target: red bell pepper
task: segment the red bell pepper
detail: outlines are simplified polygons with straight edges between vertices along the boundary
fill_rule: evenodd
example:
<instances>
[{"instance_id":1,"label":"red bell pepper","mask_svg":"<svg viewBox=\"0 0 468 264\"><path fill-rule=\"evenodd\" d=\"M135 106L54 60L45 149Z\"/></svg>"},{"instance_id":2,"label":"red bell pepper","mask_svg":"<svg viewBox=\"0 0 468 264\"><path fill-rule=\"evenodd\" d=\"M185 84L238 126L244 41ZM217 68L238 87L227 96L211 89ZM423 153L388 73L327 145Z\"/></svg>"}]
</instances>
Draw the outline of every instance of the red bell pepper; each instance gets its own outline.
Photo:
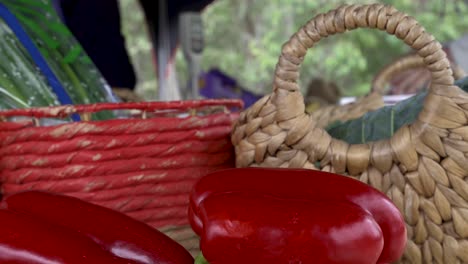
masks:
<instances>
[{"instance_id":1,"label":"red bell pepper","mask_svg":"<svg viewBox=\"0 0 468 264\"><path fill-rule=\"evenodd\" d=\"M93 263L104 263L175 264L193 264L193 258L183 247L162 233L145 224L113 210L96 205L71 197L36 191L28 191L7 196L0 205L0 263Z\"/></svg>"},{"instance_id":2,"label":"red bell pepper","mask_svg":"<svg viewBox=\"0 0 468 264\"><path fill-rule=\"evenodd\" d=\"M126 261L102 249L100 245L93 243L87 238L75 232L68 229L32 218L29 216L6 210L0 210L0 221L2 225L0 229L0 263L87 263L136 263L132 261Z\"/></svg>"},{"instance_id":3,"label":"red bell pepper","mask_svg":"<svg viewBox=\"0 0 468 264\"><path fill-rule=\"evenodd\" d=\"M359 181L340 175L317 171L298 169L281 169L243 168L215 172L202 178L195 186L191 195L189 214L192 227L201 238L201 249L206 259L210 264L261 263L321 263L360 264L391 263L399 259L403 253L406 243L406 228L402 215L393 203L381 192Z\"/></svg>"}]
</instances>

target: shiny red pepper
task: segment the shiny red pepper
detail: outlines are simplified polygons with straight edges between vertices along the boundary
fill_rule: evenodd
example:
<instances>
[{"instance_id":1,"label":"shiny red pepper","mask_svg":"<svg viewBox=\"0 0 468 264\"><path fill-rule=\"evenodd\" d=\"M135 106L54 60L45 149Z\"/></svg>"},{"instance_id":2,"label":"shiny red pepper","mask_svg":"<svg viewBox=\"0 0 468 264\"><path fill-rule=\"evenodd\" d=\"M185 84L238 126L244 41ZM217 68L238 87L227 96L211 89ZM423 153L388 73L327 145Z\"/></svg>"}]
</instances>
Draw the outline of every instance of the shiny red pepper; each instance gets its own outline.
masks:
<instances>
[{"instance_id":1,"label":"shiny red pepper","mask_svg":"<svg viewBox=\"0 0 468 264\"><path fill-rule=\"evenodd\" d=\"M6 197L2 202L0 208L0 263L37 263L41 264L78 263L98 263L103 264L107 263L170 264L193 264L193 258L183 247L162 233L144 224L116 211L99 206L71 197L35 191L27 191Z\"/></svg>"},{"instance_id":2,"label":"shiny red pepper","mask_svg":"<svg viewBox=\"0 0 468 264\"><path fill-rule=\"evenodd\" d=\"M211 264L260 263L303 263L377 264L391 263L399 259L403 253L406 243L406 229L404 220L398 209L384 194L369 186L354 179L331 173L298 169L281 169L243 168L215 172L201 179L196 185L191 195L189 214L192 227L201 238L201 249L206 260Z\"/></svg>"}]
</instances>

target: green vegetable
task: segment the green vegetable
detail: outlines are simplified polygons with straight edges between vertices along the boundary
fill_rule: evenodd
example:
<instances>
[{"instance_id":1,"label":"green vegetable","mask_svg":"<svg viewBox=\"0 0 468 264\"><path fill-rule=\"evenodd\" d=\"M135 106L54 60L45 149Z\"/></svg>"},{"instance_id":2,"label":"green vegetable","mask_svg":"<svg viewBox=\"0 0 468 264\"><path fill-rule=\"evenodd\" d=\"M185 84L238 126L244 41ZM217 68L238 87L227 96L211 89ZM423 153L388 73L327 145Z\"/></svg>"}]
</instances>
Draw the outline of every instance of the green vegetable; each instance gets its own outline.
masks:
<instances>
[{"instance_id":1,"label":"green vegetable","mask_svg":"<svg viewBox=\"0 0 468 264\"><path fill-rule=\"evenodd\" d=\"M22 88L23 94L31 100L33 98L37 98L37 103L29 104L33 106L52 106L58 104L57 100L50 87L46 83L44 76L40 73L34 63L30 58L26 51L21 44L16 41L17 45L13 46L8 44L15 43L13 34L5 36L6 44L4 47L8 54L8 59L10 67L10 72L14 75L17 73L18 78L13 78L17 87Z\"/></svg>"},{"instance_id":2,"label":"green vegetable","mask_svg":"<svg viewBox=\"0 0 468 264\"><path fill-rule=\"evenodd\" d=\"M404 125L413 123L422 109L424 100L427 93L427 91L422 91L417 94L392 106L386 106L375 111L369 112L360 118L343 122L338 121L325 128L331 136L345 141L351 144L358 144L390 138L394 133L397 130ZM465 91L468 91L468 77L459 80L454 83Z\"/></svg>"},{"instance_id":3,"label":"green vegetable","mask_svg":"<svg viewBox=\"0 0 468 264\"><path fill-rule=\"evenodd\" d=\"M209 264L207 260L204 257L202 253L201 253L196 257L195 262L195 264Z\"/></svg>"},{"instance_id":4,"label":"green vegetable","mask_svg":"<svg viewBox=\"0 0 468 264\"><path fill-rule=\"evenodd\" d=\"M0 107L4 109L7 108L21 108L35 106L46 106L59 105L56 97L37 68L29 55L11 30L4 21L0 19L0 57L4 59L0 64L0 87L5 98L0 98L3 102Z\"/></svg>"},{"instance_id":5,"label":"green vegetable","mask_svg":"<svg viewBox=\"0 0 468 264\"><path fill-rule=\"evenodd\" d=\"M32 39L34 43L46 60L49 66L71 98L74 104L85 104L103 102L116 101L109 87L97 69L68 29L61 21L52 5L50 1L46 0L42 1L32 0L5 0L4 3L20 22L27 33ZM112 112L93 114L92 119L108 119L115 116Z\"/></svg>"},{"instance_id":6,"label":"green vegetable","mask_svg":"<svg viewBox=\"0 0 468 264\"><path fill-rule=\"evenodd\" d=\"M0 96L2 99L0 102L0 109L5 109L12 108L17 106L28 107L27 103L24 101L15 96L10 93L5 89L1 88L1 85L0 87Z\"/></svg>"}]
</instances>

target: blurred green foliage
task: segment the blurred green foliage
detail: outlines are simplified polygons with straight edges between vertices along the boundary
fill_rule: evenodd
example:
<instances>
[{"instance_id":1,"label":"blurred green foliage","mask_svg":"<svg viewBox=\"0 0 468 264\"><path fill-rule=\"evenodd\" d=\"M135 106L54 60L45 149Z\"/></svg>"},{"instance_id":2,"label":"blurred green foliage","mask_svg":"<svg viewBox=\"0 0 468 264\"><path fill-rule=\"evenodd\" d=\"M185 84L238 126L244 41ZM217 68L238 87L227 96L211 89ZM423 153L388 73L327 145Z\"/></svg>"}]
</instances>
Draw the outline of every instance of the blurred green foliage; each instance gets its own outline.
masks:
<instances>
[{"instance_id":1,"label":"blurred green foliage","mask_svg":"<svg viewBox=\"0 0 468 264\"><path fill-rule=\"evenodd\" d=\"M266 93L270 91L274 69L283 43L311 18L318 14L337 7L346 2L337 0L217 0L204 11L206 46L202 65L205 70L216 67L237 79L245 88L258 93ZM337 82L344 95L362 95L368 91L372 78L382 67L410 49L396 38L378 30L361 29L348 33L326 38L309 51L302 66L301 75L302 88L311 78L318 77ZM467 2L460 0L385 0L380 2L393 4L396 8L413 16L431 33L441 42L451 41L468 32L468 20L464 18L468 11ZM123 6L124 32L129 42L129 49L135 64L146 65L145 67L137 66L141 90L150 89L152 95L156 88L154 73L145 68L152 56L147 56L149 42L140 40L146 38L146 31L141 26L142 20L134 10L136 5L134 0L120 0ZM178 54L178 75L183 81L185 77L185 66L182 55ZM358 3L372 3L376 1L362 0Z\"/></svg>"}]
</instances>

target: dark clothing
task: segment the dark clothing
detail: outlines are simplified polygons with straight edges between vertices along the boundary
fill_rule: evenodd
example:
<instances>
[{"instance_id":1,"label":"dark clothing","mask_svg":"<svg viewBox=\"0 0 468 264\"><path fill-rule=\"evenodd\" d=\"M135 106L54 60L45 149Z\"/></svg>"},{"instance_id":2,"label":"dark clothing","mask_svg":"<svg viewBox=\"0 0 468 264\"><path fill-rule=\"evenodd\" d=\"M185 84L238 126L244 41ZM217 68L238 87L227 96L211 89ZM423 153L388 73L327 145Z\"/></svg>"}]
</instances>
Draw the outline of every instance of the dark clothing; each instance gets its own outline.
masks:
<instances>
[{"instance_id":1,"label":"dark clothing","mask_svg":"<svg viewBox=\"0 0 468 264\"><path fill-rule=\"evenodd\" d=\"M215 0L167 0L166 3L167 3L168 25L170 32L170 43L171 51L175 51L178 41L178 17L180 13L187 11L199 11L203 10L207 6ZM140 0L141 5L147 19L150 35L151 33L151 38L156 48L158 37L159 30L158 29L158 22L159 6L158 1L152 0Z\"/></svg>"},{"instance_id":2,"label":"dark clothing","mask_svg":"<svg viewBox=\"0 0 468 264\"><path fill-rule=\"evenodd\" d=\"M124 38L121 32L121 27L120 14L117 0L60 0L60 12L66 24L112 88L113 87L120 87L134 89L136 82L135 73L126 50ZM177 44L178 35L177 32L177 24L178 14L183 11L199 11L214 0L167 0L168 18L171 31L171 48L174 50ZM153 42L156 46L158 33L158 0L141 0L140 2L145 13Z\"/></svg>"},{"instance_id":3,"label":"dark clothing","mask_svg":"<svg viewBox=\"0 0 468 264\"><path fill-rule=\"evenodd\" d=\"M136 77L125 47L125 42L120 30L121 29L120 16L117 0L61 0L61 11L66 24L109 84L111 87L123 87L133 89L136 83Z\"/></svg>"}]
</instances>

